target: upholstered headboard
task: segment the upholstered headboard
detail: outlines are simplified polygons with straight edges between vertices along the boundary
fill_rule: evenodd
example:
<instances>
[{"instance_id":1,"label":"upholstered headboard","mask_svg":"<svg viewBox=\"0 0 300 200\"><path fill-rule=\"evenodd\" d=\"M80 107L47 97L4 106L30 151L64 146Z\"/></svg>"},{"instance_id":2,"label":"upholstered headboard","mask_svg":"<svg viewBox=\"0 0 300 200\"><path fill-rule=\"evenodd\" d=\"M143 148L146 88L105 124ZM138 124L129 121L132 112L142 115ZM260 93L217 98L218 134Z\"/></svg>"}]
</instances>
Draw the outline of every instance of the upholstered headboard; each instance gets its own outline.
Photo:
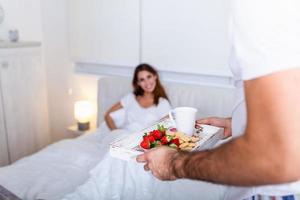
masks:
<instances>
[{"instance_id":1,"label":"upholstered headboard","mask_svg":"<svg viewBox=\"0 0 300 200\"><path fill-rule=\"evenodd\" d=\"M233 105L234 93L234 89L232 88L219 87L215 86L196 85L166 82L163 82L163 86L164 85L172 106L172 107L185 106L190 106L198 108L198 117L214 116L227 117L231 115L231 110ZM123 77L105 77L98 80L98 126L103 120L104 114L113 104L117 102L126 94L132 91L131 79Z\"/></svg>"}]
</instances>

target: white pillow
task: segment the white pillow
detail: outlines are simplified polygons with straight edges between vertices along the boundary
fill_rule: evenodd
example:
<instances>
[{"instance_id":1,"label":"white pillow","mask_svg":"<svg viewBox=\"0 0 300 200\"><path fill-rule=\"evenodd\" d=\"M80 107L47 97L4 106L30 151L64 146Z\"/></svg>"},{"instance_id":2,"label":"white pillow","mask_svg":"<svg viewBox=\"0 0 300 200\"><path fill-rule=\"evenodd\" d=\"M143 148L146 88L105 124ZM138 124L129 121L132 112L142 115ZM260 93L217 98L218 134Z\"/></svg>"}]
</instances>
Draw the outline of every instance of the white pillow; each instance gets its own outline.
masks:
<instances>
[{"instance_id":1,"label":"white pillow","mask_svg":"<svg viewBox=\"0 0 300 200\"><path fill-rule=\"evenodd\" d=\"M114 122L117 128L121 128L125 123L125 118L126 116L125 109L123 108L120 109L110 113L110 115Z\"/></svg>"}]
</instances>

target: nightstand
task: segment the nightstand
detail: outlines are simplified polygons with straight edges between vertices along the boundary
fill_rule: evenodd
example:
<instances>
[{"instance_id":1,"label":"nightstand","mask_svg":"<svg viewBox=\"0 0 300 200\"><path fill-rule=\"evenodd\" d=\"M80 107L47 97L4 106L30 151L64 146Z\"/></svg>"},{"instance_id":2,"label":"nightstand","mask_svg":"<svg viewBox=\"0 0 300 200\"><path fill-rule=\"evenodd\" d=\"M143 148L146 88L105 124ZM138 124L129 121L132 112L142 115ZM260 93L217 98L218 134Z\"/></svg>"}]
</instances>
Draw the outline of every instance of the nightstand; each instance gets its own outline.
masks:
<instances>
[{"instance_id":1,"label":"nightstand","mask_svg":"<svg viewBox=\"0 0 300 200\"><path fill-rule=\"evenodd\" d=\"M87 134L94 131L95 130L96 130L95 128L91 127L89 130L83 131L78 130L78 128L77 124L75 125L69 126L67 129L67 130L73 137L77 137L82 135Z\"/></svg>"}]
</instances>

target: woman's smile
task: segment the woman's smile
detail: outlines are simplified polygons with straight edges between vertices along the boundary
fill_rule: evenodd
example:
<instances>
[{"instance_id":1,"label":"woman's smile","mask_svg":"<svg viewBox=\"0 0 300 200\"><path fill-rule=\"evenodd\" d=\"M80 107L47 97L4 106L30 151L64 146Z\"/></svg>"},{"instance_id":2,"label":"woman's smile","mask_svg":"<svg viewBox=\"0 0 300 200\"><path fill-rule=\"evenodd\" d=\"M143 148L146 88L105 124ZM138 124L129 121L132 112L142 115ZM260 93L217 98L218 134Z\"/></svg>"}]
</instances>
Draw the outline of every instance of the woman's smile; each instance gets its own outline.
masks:
<instances>
[{"instance_id":1,"label":"woman's smile","mask_svg":"<svg viewBox=\"0 0 300 200\"><path fill-rule=\"evenodd\" d=\"M157 77L151 73L147 71L142 71L138 73L138 83L141 88L146 92L151 93L153 92L156 86L156 81Z\"/></svg>"}]
</instances>

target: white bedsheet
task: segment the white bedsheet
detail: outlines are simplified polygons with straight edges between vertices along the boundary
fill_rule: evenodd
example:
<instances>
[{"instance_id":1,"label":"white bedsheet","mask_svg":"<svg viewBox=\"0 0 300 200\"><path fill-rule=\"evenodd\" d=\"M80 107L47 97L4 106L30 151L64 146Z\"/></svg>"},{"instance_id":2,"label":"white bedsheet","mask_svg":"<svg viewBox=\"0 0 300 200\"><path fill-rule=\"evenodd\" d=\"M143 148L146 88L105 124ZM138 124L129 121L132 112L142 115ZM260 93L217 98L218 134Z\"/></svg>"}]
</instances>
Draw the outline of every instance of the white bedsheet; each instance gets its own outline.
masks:
<instances>
[{"instance_id":1,"label":"white bedsheet","mask_svg":"<svg viewBox=\"0 0 300 200\"><path fill-rule=\"evenodd\" d=\"M62 198L66 194L75 190L77 186L83 184L89 177L89 172L103 157L108 151L109 142L118 136L117 134L111 135L99 130L93 133L74 139L64 140L51 145L37 153L33 155L20 160L10 166L0 168L0 184L23 199L45 199L49 200Z\"/></svg>"}]
</instances>

